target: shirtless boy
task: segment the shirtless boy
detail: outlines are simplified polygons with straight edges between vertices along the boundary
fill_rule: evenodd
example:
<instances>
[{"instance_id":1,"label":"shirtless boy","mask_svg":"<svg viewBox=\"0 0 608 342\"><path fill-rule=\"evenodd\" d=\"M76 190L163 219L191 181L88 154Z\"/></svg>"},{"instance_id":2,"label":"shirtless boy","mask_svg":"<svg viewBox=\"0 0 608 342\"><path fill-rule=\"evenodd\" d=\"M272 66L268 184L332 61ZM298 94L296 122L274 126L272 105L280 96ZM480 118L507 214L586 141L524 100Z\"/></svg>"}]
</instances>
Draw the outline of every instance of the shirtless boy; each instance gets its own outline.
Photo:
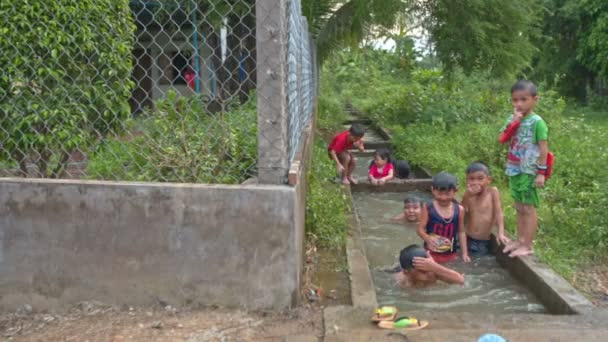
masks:
<instances>
[{"instance_id":1,"label":"shirtless boy","mask_svg":"<svg viewBox=\"0 0 608 342\"><path fill-rule=\"evenodd\" d=\"M465 207L466 223L465 229L467 237L467 246L470 254L477 256L486 255L490 253L490 239L493 226L497 226L497 236L499 243L507 244L509 240L504 233L504 222L499 191L496 187L490 186L491 178L490 171L487 165L481 162L474 162L466 168L467 189L464 195L461 204Z\"/></svg>"}]
</instances>

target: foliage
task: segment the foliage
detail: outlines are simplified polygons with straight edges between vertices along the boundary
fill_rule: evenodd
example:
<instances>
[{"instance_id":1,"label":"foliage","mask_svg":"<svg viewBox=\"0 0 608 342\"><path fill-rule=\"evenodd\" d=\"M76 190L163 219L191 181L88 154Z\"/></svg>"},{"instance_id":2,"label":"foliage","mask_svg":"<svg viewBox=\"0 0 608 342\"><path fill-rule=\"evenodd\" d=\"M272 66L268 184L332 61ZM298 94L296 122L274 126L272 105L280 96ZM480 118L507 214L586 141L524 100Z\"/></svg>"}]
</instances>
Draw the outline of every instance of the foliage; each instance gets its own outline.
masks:
<instances>
[{"instance_id":1,"label":"foliage","mask_svg":"<svg viewBox=\"0 0 608 342\"><path fill-rule=\"evenodd\" d=\"M493 184L501 189L507 229L515 233L515 216L504 173L504 160L507 148L497 143L498 132L511 111L509 96L510 83L494 80L490 75L478 72L468 76L456 70L451 78L445 78L440 71L413 67L407 71L399 69L393 58L382 52L364 51L338 54L329 60L323 69L323 76L332 80L333 88L345 101L349 101L390 131L396 146L397 157L430 169L434 172L445 170L458 175L461 187L464 183L464 171L468 163L479 159L488 163L493 173ZM593 258L601 258L607 255L608 229L602 214L608 203L605 193L608 188L608 178L604 171L607 167L608 124L605 112L591 112L592 119L585 117L578 108L566 107L564 99L551 90L541 86L539 103L535 110L547 121L550 131L549 147L556 155L555 173L542 192L539 213L539 230L536 241L537 254L558 271L567 276Z\"/></svg>"},{"instance_id":2,"label":"foliage","mask_svg":"<svg viewBox=\"0 0 608 342\"><path fill-rule=\"evenodd\" d=\"M127 1L102 0L92 1L59 0L54 2L36 0L32 1L0 1L0 11L3 24L0 30L0 64L2 68L0 80L0 144L3 156L19 164L21 172L25 176L27 160L36 163L41 177L56 177L60 175L72 150L84 147L98 137L121 127L121 123L130 113L128 102L132 83L129 79L131 68L131 53L133 45L133 24Z\"/></svg>"},{"instance_id":3,"label":"foliage","mask_svg":"<svg viewBox=\"0 0 608 342\"><path fill-rule=\"evenodd\" d=\"M320 245L327 247L336 247L343 246L348 226L347 214L350 210L348 201L340 184L335 182L336 176L335 163L328 158L327 143L322 136L323 135L329 139L342 128L342 124L346 119L343 104L330 77L321 77L320 94L317 118L317 125L321 133L316 135L312 153L312 165L307 177L308 181L306 221L306 231L316 237Z\"/></svg>"},{"instance_id":4,"label":"foliage","mask_svg":"<svg viewBox=\"0 0 608 342\"><path fill-rule=\"evenodd\" d=\"M601 0L589 0L585 1L577 0L568 0L563 8L565 15L581 24L581 28L579 32L580 44L577 53L577 59L588 68L596 73L601 77L608 78L608 2Z\"/></svg>"},{"instance_id":5,"label":"foliage","mask_svg":"<svg viewBox=\"0 0 608 342\"><path fill-rule=\"evenodd\" d=\"M346 234L348 230L348 223L347 214L350 210L346 195L343 190L341 185L333 181L336 175L335 164L328 158L326 143L318 136L313 147L312 167L308 175L308 189L306 201L306 229L307 233L313 234L318 240L321 246L330 247L344 246Z\"/></svg>"},{"instance_id":6,"label":"foliage","mask_svg":"<svg viewBox=\"0 0 608 342\"><path fill-rule=\"evenodd\" d=\"M543 24L542 33L534 42L540 50L533 63L533 67L529 72L533 78L543 82L559 90L563 95L573 97L579 100L589 100L588 96L606 88L602 84L608 77L608 13L608 2L601 0L582 1L578 0L544 0L546 10L539 19Z\"/></svg>"},{"instance_id":7,"label":"foliage","mask_svg":"<svg viewBox=\"0 0 608 342\"><path fill-rule=\"evenodd\" d=\"M435 52L448 72L460 67L468 74L478 69L489 70L492 74L500 76L512 76L518 73L521 69L529 64L536 50L530 39L539 33L537 16L541 9L538 1L532 0L519 1L483 0L465 0L459 1L443 0L419 1L414 9L422 19L423 25L429 33Z\"/></svg>"},{"instance_id":8,"label":"foliage","mask_svg":"<svg viewBox=\"0 0 608 342\"><path fill-rule=\"evenodd\" d=\"M351 0L347 1L325 0L304 0L302 3L303 13L311 24L313 35L316 39L318 56L320 61L324 61L333 52L343 47L356 47L375 25L390 28L397 24L398 14L406 10L405 2L401 0Z\"/></svg>"},{"instance_id":9,"label":"foliage","mask_svg":"<svg viewBox=\"0 0 608 342\"><path fill-rule=\"evenodd\" d=\"M129 141L118 136L103 142L93 154L89 163L88 171L89 177L96 179L113 179L128 180L230 184L239 183L254 175L257 155L257 116L256 103L252 100L243 105L236 105L226 113L209 114L204 108L204 103L200 97L178 97L174 92L170 92L165 99L158 100L154 111L136 123L140 132L133 132L134 138Z\"/></svg>"}]
</instances>

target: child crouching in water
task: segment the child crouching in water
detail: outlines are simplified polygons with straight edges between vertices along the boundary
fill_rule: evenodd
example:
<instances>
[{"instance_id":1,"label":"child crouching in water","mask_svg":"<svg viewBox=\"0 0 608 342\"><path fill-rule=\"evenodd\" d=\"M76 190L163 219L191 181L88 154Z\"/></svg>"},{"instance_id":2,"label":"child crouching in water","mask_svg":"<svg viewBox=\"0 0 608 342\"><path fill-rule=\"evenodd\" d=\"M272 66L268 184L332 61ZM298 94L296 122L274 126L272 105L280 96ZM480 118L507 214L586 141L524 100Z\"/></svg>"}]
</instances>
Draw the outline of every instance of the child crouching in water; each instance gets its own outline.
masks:
<instances>
[{"instance_id":1,"label":"child crouching in water","mask_svg":"<svg viewBox=\"0 0 608 342\"><path fill-rule=\"evenodd\" d=\"M400 272L396 273L396 279L398 284L402 287L426 287L434 284L438 280L453 284L464 284L464 276L453 270L439 264L431 257L429 252L417 245L411 245L401 250L399 258L401 268Z\"/></svg>"},{"instance_id":2,"label":"child crouching in water","mask_svg":"<svg viewBox=\"0 0 608 342\"><path fill-rule=\"evenodd\" d=\"M407 196L404 201L404 205L403 212L399 214L392 218L393 221L399 221L397 222L405 221L410 223L419 221L422 204L421 200L415 196Z\"/></svg>"},{"instance_id":3,"label":"child crouching in water","mask_svg":"<svg viewBox=\"0 0 608 342\"><path fill-rule=\"evenodd\" d=\"M491 181L490 171L487 165L481 162L474 162L467 167L466 171L467 189L464 195L461 203L465 209L467 221L466 227L467 245L470 255L480 256L490 254L490 239L493 226L497 226L497 236L499 243L506 244L510 241L504 234L504 221L501 203L500 194L497 188L489 185Z\"/></svg>"},{"instance_id":4,"label":"child crouching in water","mask_svg":"<svg viewBox=\"0 0 608 342\"><path fill-rule=\"evenodd\" d=\"M361 125L353 124L349 130L337 134L332 140L328 146L328 152L329 156L336 164L337 171L341 178L341 182L346 185L353 184L358 183L352 175L356 165L356 161L354 156L349 151L350 148L355 147L361 151L363 151L364 147L362 139L365 132L364 128Z\"/></svg>"},{"instance_id":5,"label":"child crouching in water","mask_svg":"<svg viewBox=\"0 0 608 342\"><path fill-rule=\"evenodd\" d=\"M445 172L441 172L432 178L432 190L433 200L422 207L419 224L417 230L419 236L424 240L426 249L431 251L431 256L439 263L455 260L458 256L457 251L459 243L461 248L462 257L465 262L470 262L471 260L468 254L466 234L464 228L464 208L455 201L455 196L457 189L457 180L455 176ZM440 239L445 243L439 244Z\"/></svg>"},{"instance_id":6,"label":"child crouching in water","mask_svg":"<svg viewBox=\"0 0 608 342\"><path fill-rule=\"evenodd\" d=\"M388 181L394 178L394 167L390 159L390 154L388 150L384 149L378 149L374 154L374 159L369 168L368 177L371 184L379 186L384 184Z\"/></svg>"}]
</instances>

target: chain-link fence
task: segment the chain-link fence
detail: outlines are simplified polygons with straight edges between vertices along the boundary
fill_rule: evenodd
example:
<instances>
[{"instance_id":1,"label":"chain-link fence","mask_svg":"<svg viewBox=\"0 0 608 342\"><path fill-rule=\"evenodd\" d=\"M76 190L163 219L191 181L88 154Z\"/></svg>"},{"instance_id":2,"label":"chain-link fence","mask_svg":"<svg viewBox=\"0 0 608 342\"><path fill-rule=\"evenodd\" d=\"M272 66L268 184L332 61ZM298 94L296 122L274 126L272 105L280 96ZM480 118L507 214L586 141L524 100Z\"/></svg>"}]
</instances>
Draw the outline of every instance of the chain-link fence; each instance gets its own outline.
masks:
<instances>
[{"instance_id":1,"label":"chain-link fence","mask_svg":"<svg viewBox=\"0 0 608 342\"><path fill-rule=\"evenodd\" d=\"M300 0L141 0L53 1L36 0L26 2L0 1L0 176L99 179L107 180L212 183L238 183L258 175L261 182L282 183L286 179L288 166L294 157L301 133L309 121L315 99L315 54L300 7Z\"/></svg>"}]
</instances>

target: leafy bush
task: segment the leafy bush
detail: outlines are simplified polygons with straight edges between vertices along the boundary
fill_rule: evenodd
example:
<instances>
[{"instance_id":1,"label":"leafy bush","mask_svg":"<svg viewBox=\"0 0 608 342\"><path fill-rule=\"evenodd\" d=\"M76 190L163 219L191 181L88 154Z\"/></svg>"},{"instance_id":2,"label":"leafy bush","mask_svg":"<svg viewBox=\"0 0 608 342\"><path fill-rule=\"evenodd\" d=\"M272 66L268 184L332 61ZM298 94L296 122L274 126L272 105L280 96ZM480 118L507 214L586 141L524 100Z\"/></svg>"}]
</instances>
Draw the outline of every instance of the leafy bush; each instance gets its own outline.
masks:
<instances>
[{"instance_id":1,"label":"leafy bush","mask_svg":"<svg viewBox=\"0 0 608 342\"><path fill-rule=\"evenodd\" d=\"M154 111L137 122L138 131L131 134L135 138L127 140L117 136L103 142L93 154L88 166L88 174L90 178L103 179L230 184L239 183L254 175L257 156L257 108L254 98L243 105L236 105L226 113L210 114L206 111L201 97L178 97L174 92L170 92L165 99L158 100Z\"/></svg>"},{"instance_id":2,"label":"leafy bush","mask_svg":"<svg viewBox=\"0 0 608 342\"><path fill-rule=\"evenodd\" d=\"M32 0L28 1L0 1L3 24L0 34L0 64L2 68L0 79L0 141L2 157L18 163L22 174L26 174L26 160L36 162L41 177L58 177L68 160L70 152L77 148L84 148L99 136L118 129L130 113L128 102L132 85L130 78L134 26L127 0L110 0L88 1L67 0L49 1Z\"/></svg>"},{"instance_id":3,"label":"leafy bush","mask_svg":"<svg viewBox=\"0 0 608 342\"><path fill-rule=\"evenodd\" d=\"M336 175L335 164L327 157L327 147L322 139L316 138L313 151L312 166L308 176L308 189L306 201L306 231L314 235L322 246L329 247L336 247L343 246L348 228L347 214L350 210L346 196L341 186L333 181Z\"/></svg>"}]
</instances>

